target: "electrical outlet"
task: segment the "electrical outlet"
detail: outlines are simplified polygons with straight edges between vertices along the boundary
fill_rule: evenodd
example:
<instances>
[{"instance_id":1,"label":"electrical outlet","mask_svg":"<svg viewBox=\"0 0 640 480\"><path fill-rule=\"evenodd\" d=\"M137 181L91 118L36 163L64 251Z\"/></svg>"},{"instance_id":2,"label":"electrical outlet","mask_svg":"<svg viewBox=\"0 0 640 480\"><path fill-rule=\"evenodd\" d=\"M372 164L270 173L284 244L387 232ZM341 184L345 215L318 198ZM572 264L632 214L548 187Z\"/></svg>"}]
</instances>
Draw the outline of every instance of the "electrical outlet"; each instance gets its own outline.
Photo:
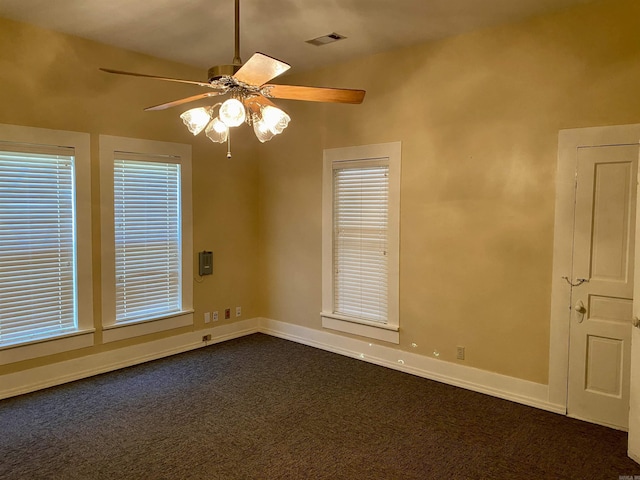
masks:
<instances>
[{"instance_id":1,"label":"electrical outlet","mask_svg":"<svg viewBox=\"0 0 640 480\"><path fill-rule=\"evenodd\" d=\"M211 319L211 312L205 312L204 315L204 323L210 323Z\"/></svg>"},{"instance_id":2,"label":"electrical outlet","mask_svg":"<svg viewBox=\"0 0 640 480\"><path fill-rule=\"evenodd\" d=\"M208 335L203 335L202 340L204 342L210 341L212 337L211 338L211 334L206 334Z\"/></svg>"},{"instance_id":3,"label":"electrical outlet","mask_svg":"<svg viewBox=\"0 0 640 480\"><path fill-rule=\"evenodd\" d=\"M242 311L240 306L237 306L236 309L236 317L240 317L242 315Z\"/></svg>"},{"instance_id":4,"label":"electrical outlet","mask_svg":"<svg viewBox=\"0 0 640 480\"><path fill-rule=\"evenodd\" d=\"M463 346L457 346L457 350L456 357L458 360L464 360L465 358L465 347Z\"/></svg>"},{"instance_id":5,"label":"electrical outlet","mask_svg":"<svg viewBox=\"0 0 640 480\"><path fill-rule=\"evenodd\" d=\"M226 308L224 318L226 319L230 319L231 315L231 310L230 308Z\"/></svg>"},{"instance_id":6,"label":"electrical outlet","mask_svg":"<svg viewBox=\"0 0 640 480\"><path fill-rule=\"evenodd\" d=\"M218 321L219 318L218 311L214 311L213 314L213 321Z\"/></svg>"}]
</instances>

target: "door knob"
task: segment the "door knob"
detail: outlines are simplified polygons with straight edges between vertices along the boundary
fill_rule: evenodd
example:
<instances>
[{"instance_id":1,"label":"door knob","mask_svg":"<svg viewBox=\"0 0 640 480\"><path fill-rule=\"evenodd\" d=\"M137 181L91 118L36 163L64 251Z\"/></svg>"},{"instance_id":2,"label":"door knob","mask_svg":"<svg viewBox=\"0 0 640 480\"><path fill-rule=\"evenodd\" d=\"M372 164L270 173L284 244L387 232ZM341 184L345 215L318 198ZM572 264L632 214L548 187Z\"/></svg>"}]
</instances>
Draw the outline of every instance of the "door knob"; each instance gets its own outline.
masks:
<instances>
[{"instance_id":1,"label":"door knob","mask_svg":"<svg viewBox=\"0 0 640 480\"><path fill-rule=\"evenodd\" d=\"M587 310L585 306L581 300L575 305L575 309L578 314L577 321L578 319L578 323L582 323L584 321L584 317Z\"/></svg>"},{"instance_id":2,"label":"door knob","mask_svg":"<svg viewBox=\"0 0 640 480\"><path fill-rule=\"evenodd\" d=\"M640 328L640 319L638 317L634 316L632 320L633 327Z\"/></svg>"}]
</instances>

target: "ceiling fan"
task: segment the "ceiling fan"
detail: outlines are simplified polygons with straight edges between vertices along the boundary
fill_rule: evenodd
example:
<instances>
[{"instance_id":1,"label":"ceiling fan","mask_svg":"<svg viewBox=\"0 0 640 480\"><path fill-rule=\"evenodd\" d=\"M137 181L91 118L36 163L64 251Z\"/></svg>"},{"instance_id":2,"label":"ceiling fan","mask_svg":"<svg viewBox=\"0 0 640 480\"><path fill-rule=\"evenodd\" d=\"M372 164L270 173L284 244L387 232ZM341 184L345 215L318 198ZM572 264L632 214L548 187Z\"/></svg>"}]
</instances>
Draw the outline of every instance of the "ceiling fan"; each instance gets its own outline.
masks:
<instances>
[{"instance_id":1,"label":"ceiling fan","mask_svg":"<svg viewBox=\"0 0 640 480\"><path fill-rule=\"evenodd\" d=\"M235 0L235 54L231 65L218 65L208 69L208 82L178 79L110 69L100 68L104 72L196 85L208 89L206 92L146 108L146 111L162 110L207 98L229 94L231 98L222 103L218 103L210 107L195 108L184 112L181 116L185 124L195 136L203 130L212 141L219 143L229 142L229 127L238 126L245 122L253 127L257 138L262 142L267 141L283 131L290 121L290 117L269 99L288 99L319 102L358 104L362 103L366 92L362 90L271 84L266 83L290 69L290 65L267 55L257 52L243 65L239 53L239 0ZM218 116L214 118L216 107L219 107ZM230 150L226 156L231 157Z\"/></svg>"}]
</instances>

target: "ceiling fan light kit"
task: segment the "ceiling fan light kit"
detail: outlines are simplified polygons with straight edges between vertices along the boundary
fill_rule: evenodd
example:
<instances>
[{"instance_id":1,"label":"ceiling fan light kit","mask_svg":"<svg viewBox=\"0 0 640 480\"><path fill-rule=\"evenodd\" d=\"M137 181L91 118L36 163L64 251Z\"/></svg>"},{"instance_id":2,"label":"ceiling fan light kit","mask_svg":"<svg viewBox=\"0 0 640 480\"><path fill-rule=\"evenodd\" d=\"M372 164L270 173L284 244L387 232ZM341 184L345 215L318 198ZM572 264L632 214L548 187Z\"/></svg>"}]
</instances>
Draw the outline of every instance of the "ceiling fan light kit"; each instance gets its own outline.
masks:
<instances>
[{"instance_id":1,"label":"ceiling fan light kit","mask_svg":"<svg viewBox=\"0 0 640 480\"><path fill-rule=\"evenodd\" d=\"M275 133L265 125L266 124L257 118L253 123L254 132L259 141L263 143L272 139Z\"/></svg>"},{"instance_id":2,"label":"ceiling fan light kit","mask_svg":"<svg viewBox=\"0 0 640 480\"><path fill-rule=\"evenodd\" d=\"M199 107L187 111L180 115L185 125L194 136L200 133L205 128L212 118L211 115L213 111L213 107Z\"/></svg>"},{"instance_id":3,"label":"ceiling fan light kit","mask_svg":"<svg viewBox=\"0 0 640 480\"><path fill-rule=\"evenodd\" d=\"M219 143L230 142L229 128L237 127L245 123L253 127L255 135L262 144L284 131L291 119L287 113L280 109L270 100L271 98L323 102L357 104L362 103L365 95L365 90L342 89L270 84L266 83L287 71L291 65L261 53L256 53L243 65L239 55L239 0L235 0L235 53L232 65L221 65L210 68L208 72L208 82L179 79L101 68L105 72L195 85L207 88L207 92L146 108L146 111L162 110L211 97L230 94L231 98L212 106L192 108L179 116L193 135L197 135L204 130L207 137L213 142ZM230 147L226 157L231 158Z\"/></svg>"},{"instance_id":4,"label":"ceiling fan light kit","mask_svg":"<svg viewBox=\"0 0 640 480\"><path fill-rule=\"evenodd\" d=\"M229 127L236 127L241 125L246 120L246 111L242 102L235 98L227 99L220 107L219 114L220 119Z\"/></svg>"},{"instance_id":5,"label":"ceiling fan light kit","mask_svg":"<svg viewBox=\"0 0 640 480\"><path fill-rule=\"evenodd\" d=\"M212 142L219 143L223 143L228 140L228 135L229 131L227 126L217 117L209 123L205 129L205 134Z\"/></svg>"}]
</instances>

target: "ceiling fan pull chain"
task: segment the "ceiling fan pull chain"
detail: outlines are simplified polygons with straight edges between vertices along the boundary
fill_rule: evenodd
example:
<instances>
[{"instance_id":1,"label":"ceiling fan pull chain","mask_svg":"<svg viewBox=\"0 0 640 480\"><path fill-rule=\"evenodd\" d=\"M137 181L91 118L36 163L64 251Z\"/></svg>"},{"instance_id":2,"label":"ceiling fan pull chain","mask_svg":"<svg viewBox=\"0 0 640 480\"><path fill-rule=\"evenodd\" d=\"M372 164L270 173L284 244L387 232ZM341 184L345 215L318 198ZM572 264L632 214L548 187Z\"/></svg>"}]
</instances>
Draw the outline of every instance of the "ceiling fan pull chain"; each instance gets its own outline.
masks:
<instances>
[{"instance_id":1,"label":"ceiling fan pull chain","mask_svg":"<svg viewBox=\"0 0 640 480\"><path fill-rule=\"evenodd\" d=\"M230 139L231 135L230 130L227 135L227 141L228 147L227 158L230 159L232 158L231 150L230 145Z\"/></svg>"}]
</instances>

